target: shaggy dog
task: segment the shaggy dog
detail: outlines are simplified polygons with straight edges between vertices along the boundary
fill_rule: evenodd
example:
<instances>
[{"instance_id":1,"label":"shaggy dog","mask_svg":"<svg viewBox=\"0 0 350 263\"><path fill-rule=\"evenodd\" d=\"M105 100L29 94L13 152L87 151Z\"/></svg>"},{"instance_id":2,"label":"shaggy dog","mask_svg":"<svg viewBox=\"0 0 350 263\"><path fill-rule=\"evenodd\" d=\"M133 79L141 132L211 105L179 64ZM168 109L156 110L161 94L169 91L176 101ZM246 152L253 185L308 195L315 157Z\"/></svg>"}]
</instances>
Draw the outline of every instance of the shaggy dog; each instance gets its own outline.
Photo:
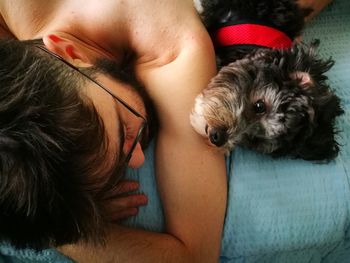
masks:
<instances>
[{"instance_id":1,"label":"shaggy dog","mask_svg":"<svg viewBox=\"0 0 350 263\"><path fill-rule=\"evenodd\" d=\"M308 46L292 42L300 35L304 25L304 17L312 10L300 9L295 0L268 0L264 1L250 0L242 1L238 0L220 1L195 1L195 5L212 35L216 50L219 72L197 98L191 117L191 124L197 132L208 139L211 144L217 146L227 153L237 144L278 157L287 155L308 160L328 161L336 157L339 151L339 146L335 138L337 131L335 127L335 118L343 113L340 104L340 100L329 87L325 73L335 64L331 59L325 60L318 58L316 50L319 43L315 41Z\"/></svg>"}]
</instances>

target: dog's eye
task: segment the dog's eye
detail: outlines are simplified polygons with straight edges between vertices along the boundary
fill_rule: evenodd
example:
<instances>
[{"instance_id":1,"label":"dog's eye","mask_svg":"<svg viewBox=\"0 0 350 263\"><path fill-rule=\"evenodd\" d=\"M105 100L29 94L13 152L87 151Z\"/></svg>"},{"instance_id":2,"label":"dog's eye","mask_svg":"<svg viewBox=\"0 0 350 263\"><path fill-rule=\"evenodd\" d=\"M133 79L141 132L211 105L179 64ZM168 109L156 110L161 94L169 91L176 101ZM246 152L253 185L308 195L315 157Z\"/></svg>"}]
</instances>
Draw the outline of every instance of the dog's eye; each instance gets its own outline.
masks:
<instances>
[{"instance_id":1,"label":"dog's eye","mask_svg":"<svg viewBox=\"0 0 350 263\"><path fill-rule=\"evenodd\" d=\"M260 114L262 114L266 112L266 106L264 101L262 100L258 100L258 101L254 103L253 108L255 113Z\"/></svg>"}]
</instances>

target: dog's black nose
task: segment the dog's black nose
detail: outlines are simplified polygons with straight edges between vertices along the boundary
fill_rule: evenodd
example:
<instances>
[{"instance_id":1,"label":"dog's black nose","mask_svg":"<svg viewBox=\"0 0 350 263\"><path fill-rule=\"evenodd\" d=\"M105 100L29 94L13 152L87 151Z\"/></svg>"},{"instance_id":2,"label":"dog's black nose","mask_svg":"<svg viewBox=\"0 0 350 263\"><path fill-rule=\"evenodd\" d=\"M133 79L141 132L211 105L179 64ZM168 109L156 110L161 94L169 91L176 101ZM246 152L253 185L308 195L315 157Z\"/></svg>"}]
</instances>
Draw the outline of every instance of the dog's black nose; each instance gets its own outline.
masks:
<instances>
[{"instance_id":1,"label":"dog's black nose","mask_svg":"<svg viewBox=\"0 0 350 263\"><path fill-rule=\"evenodd\" d=\"M211 143L219 147L225 144L226 141L228 136L226 130L221 128L211 128L209 132L209 138Z\"/></svg>"}]
</instances>

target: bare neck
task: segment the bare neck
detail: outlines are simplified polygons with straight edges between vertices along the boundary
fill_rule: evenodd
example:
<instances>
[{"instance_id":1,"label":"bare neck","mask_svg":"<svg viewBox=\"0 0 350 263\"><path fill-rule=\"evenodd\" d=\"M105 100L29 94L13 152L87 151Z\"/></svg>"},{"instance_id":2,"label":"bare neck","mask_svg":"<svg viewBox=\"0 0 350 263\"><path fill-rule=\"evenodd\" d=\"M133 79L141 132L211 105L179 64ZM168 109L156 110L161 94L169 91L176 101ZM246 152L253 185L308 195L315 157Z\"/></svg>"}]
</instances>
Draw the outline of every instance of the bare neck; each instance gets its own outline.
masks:
<instances>
[{"instance_id":1,"label":"bare neck","mask_svg":"<svg viewBox=\"0 0 350 263\"><path fill-rule=\"evenodd\" d=\"M31 1L21 0L13 1L9 0L5 0L0 2L0 13L1 17L0 21L2 29L14 37L22 40L35 38L35 37L45 26L50 19L52 12L53 8L57 5L57 1L46 1L44 5L42 1Z\"/></svg>"},{"instance_id":2,"label":"bare neck","mask_svg":"<svg viewBox=\"0 0 350 263\"><path fill-rule=\"evenodd\" d=\"M54 32L63 32L71 35L90 46L117 57L126 50L132 50L141 61L148 61L160 57L166 57L165 62L161 61L160 64L166 63L172 57L176 57L182 39L191 39L190 31L195 23L198 28L198 19L191 0L140 0L126 1L118 0L101 2L97 0L29 0L0 0L0 20L2 31L6 31L21 40L39 38Z\"/></svg>"}]
</instances>

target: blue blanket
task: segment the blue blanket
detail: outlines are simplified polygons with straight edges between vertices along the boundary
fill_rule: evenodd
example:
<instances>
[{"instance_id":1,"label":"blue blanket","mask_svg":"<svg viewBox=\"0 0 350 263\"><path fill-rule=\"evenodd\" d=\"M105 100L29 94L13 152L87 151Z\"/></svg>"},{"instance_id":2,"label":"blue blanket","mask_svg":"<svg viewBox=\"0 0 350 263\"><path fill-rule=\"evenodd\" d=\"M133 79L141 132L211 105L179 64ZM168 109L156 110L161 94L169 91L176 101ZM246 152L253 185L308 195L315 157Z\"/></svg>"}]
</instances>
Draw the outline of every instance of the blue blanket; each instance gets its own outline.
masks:
<instances>
[{"instance_id":1,"label":"blue blanket","mask_svg":"<svg viewBox=\"0 0 350 263\"><path fill-rule=\"evenodd\" d=\"M340 97L346 113L339 120L339 126L343 131L338 138L342 145L342 151L337 159L328 164L317 164L299 160L275 159L243 149L237 148L227 159L229 193L227 211L222 241L221 262L257 262L280 263L327 262L331 263L350 262L350 189L349 185L350 159L350 21L350 0L336 0L309 24L304 34L304 42L316 38L321 39L320 54L326 58L331 56L336 60L336 64L329 73L330 82ZM126 225L162 232L164 224L161 204L156 187L153 164L153 144L146 152L146 163L141 169L128 171L128 176L141 182L141 190L149 196L149 205L141 208L139 215L126 221ZM5 243L0 248L0 262L70 262L54 250L46 250L38 254L30 250L16 251Z\"/></svg>"}]
</instances>

